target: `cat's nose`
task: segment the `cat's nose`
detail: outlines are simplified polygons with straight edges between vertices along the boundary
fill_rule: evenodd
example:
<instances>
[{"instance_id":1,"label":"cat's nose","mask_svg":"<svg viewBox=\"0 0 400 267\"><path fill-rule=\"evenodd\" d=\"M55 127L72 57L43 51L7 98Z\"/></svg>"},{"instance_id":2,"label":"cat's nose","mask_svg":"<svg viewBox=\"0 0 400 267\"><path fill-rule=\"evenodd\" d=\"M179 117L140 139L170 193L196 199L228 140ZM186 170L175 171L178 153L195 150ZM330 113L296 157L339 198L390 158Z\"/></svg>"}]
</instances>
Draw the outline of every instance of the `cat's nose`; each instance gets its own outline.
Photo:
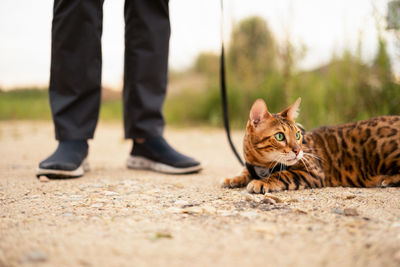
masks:
<instances>
[{"instance_id":1,"label":"cat's nose","mask_svg":"<svg viewBox=\"0 0 400 267\"><path fill-rule=\"evenodd\" d=\"M294 146L292 151L296 154L296 156L300 153L300 149L297 145L295 146Z\"/></svg>"}]
</instances>

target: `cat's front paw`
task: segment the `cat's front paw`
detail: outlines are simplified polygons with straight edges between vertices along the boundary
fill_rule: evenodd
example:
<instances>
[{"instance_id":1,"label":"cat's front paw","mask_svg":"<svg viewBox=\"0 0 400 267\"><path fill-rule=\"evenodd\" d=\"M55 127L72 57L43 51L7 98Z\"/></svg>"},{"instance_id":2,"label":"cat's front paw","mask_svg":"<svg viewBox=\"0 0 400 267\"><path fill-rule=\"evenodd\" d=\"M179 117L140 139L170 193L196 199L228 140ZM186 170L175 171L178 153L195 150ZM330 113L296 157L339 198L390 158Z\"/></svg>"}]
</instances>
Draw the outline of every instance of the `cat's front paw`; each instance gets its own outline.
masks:
<instances>
[{"instance_id":1,"label":"cat's front paw","mask_svg":"<svg viewBox=\"0 0 400 267\"><path fill-rule=\"evenodd\" d=\"M250 193L265 194L263 193L268 192L267 184L264 182L260 180L252 180L247 186L247 191Z\"/></svg>"},{"instance_id":2,"label":"cat's front paw","mask_svg":"<svg viewBox=\"0 0 400 267\"><path fill-rule=\"evenodd\" d=\"M238 177L230 178L226 178L222 180L221 185L222 187L227 188L234 188L241 187L245 186L248 182L248 179L244 176L236 176Z\"/></svg>"}]
</instances>

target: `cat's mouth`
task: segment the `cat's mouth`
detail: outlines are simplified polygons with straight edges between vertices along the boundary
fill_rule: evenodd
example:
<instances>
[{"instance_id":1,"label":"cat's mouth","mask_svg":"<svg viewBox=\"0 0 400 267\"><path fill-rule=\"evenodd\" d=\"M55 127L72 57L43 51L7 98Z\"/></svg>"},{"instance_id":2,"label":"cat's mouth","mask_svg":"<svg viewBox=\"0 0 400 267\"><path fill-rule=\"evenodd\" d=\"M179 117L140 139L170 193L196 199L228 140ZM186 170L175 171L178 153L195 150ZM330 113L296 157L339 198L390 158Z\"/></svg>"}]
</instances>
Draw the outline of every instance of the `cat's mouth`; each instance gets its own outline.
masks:
<instances>
[{"instance_id":1,"label":"cat's mouth","mask_svg":"<svg viewBox=\"0 0 400 267\"><path fill-rule=\"evenodd\" d=\"M297 155L293 153L290 154L292 155L289 155L287 159L284 160L283 164L288 165L286 166L290 166L294 165L302 159L303 155L303 151L300 151Z\"/></svg>"}]
</instances>

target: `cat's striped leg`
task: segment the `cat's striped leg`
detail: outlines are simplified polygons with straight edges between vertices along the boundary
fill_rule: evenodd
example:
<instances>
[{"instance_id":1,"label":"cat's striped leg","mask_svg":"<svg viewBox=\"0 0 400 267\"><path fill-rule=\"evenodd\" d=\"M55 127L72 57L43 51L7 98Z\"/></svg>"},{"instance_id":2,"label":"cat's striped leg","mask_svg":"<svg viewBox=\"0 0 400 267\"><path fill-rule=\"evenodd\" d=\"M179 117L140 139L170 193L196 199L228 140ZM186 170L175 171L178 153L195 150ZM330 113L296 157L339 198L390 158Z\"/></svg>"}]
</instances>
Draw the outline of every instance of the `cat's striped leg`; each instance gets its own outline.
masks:
<instances>
[{"instance_id":1,"label":"cat's striped leg","mask_svg":"<svg viewBox=\"0 0 400 267\"><path fill-rule=\"evenodd\" d=\"M307 188L316 188L324 186L323 178L312 171L308 172L303 170L288 170L275 173L268 177L261 180L251 180L247 186L247 191L250 193L263 193L276 191L289 190L295 190Z\"/></svg>"},{"instance_id":2,"label":"cat's striped leg","mask_svg":"<svg viewBox=\"0 0 400 267\"><path fill-rule=\"evenodd\" d=\"M241 174L238 176L231 178L224 178L221 184L222 187L231 188L243 187L247 185L249 183L250 179L250 175L247 169L248 168L244 168Z\"/></svg>"}]
</instances>

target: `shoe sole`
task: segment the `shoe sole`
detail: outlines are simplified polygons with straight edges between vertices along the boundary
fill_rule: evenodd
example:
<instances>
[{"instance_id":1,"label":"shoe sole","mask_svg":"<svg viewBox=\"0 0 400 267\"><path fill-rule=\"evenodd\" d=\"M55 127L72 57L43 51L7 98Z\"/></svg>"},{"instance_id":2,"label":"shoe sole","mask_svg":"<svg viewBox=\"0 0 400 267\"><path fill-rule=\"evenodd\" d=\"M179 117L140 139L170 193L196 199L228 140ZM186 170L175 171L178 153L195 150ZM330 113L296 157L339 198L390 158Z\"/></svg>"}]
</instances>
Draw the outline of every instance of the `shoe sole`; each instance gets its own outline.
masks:
<instances>
[{"instance_id":1,"label":"shoe sole","mask_svg":"<svg viewBox=\"0 0 400 267\"><path fill-rule=\"evenodd\" d=\"M183 168L174 167L169 165L158 162L156 162L146 158L138 156L129 156L127 160L127 167L131 169L151 170L157 172L169 174L186 174L195 173L199 172L202 168L201 165Z\"/></svg>"},{"instance_id":2,"label":"shoe sole","mask_svg":"<svg viewBox=\"0 0 400 267\"><path fill-rule=\"evenodd\" d=\"M45 176L49 178L50 179L60 179L77 178L83 176L85 172L86 172L90 171L90 167L88 162L86 158L84 160L80 166L76 169L71 171L54 169L50 169L38 168L36 173L36 177L40 179L40 176Z\"/></svg>"}]
</instances>

